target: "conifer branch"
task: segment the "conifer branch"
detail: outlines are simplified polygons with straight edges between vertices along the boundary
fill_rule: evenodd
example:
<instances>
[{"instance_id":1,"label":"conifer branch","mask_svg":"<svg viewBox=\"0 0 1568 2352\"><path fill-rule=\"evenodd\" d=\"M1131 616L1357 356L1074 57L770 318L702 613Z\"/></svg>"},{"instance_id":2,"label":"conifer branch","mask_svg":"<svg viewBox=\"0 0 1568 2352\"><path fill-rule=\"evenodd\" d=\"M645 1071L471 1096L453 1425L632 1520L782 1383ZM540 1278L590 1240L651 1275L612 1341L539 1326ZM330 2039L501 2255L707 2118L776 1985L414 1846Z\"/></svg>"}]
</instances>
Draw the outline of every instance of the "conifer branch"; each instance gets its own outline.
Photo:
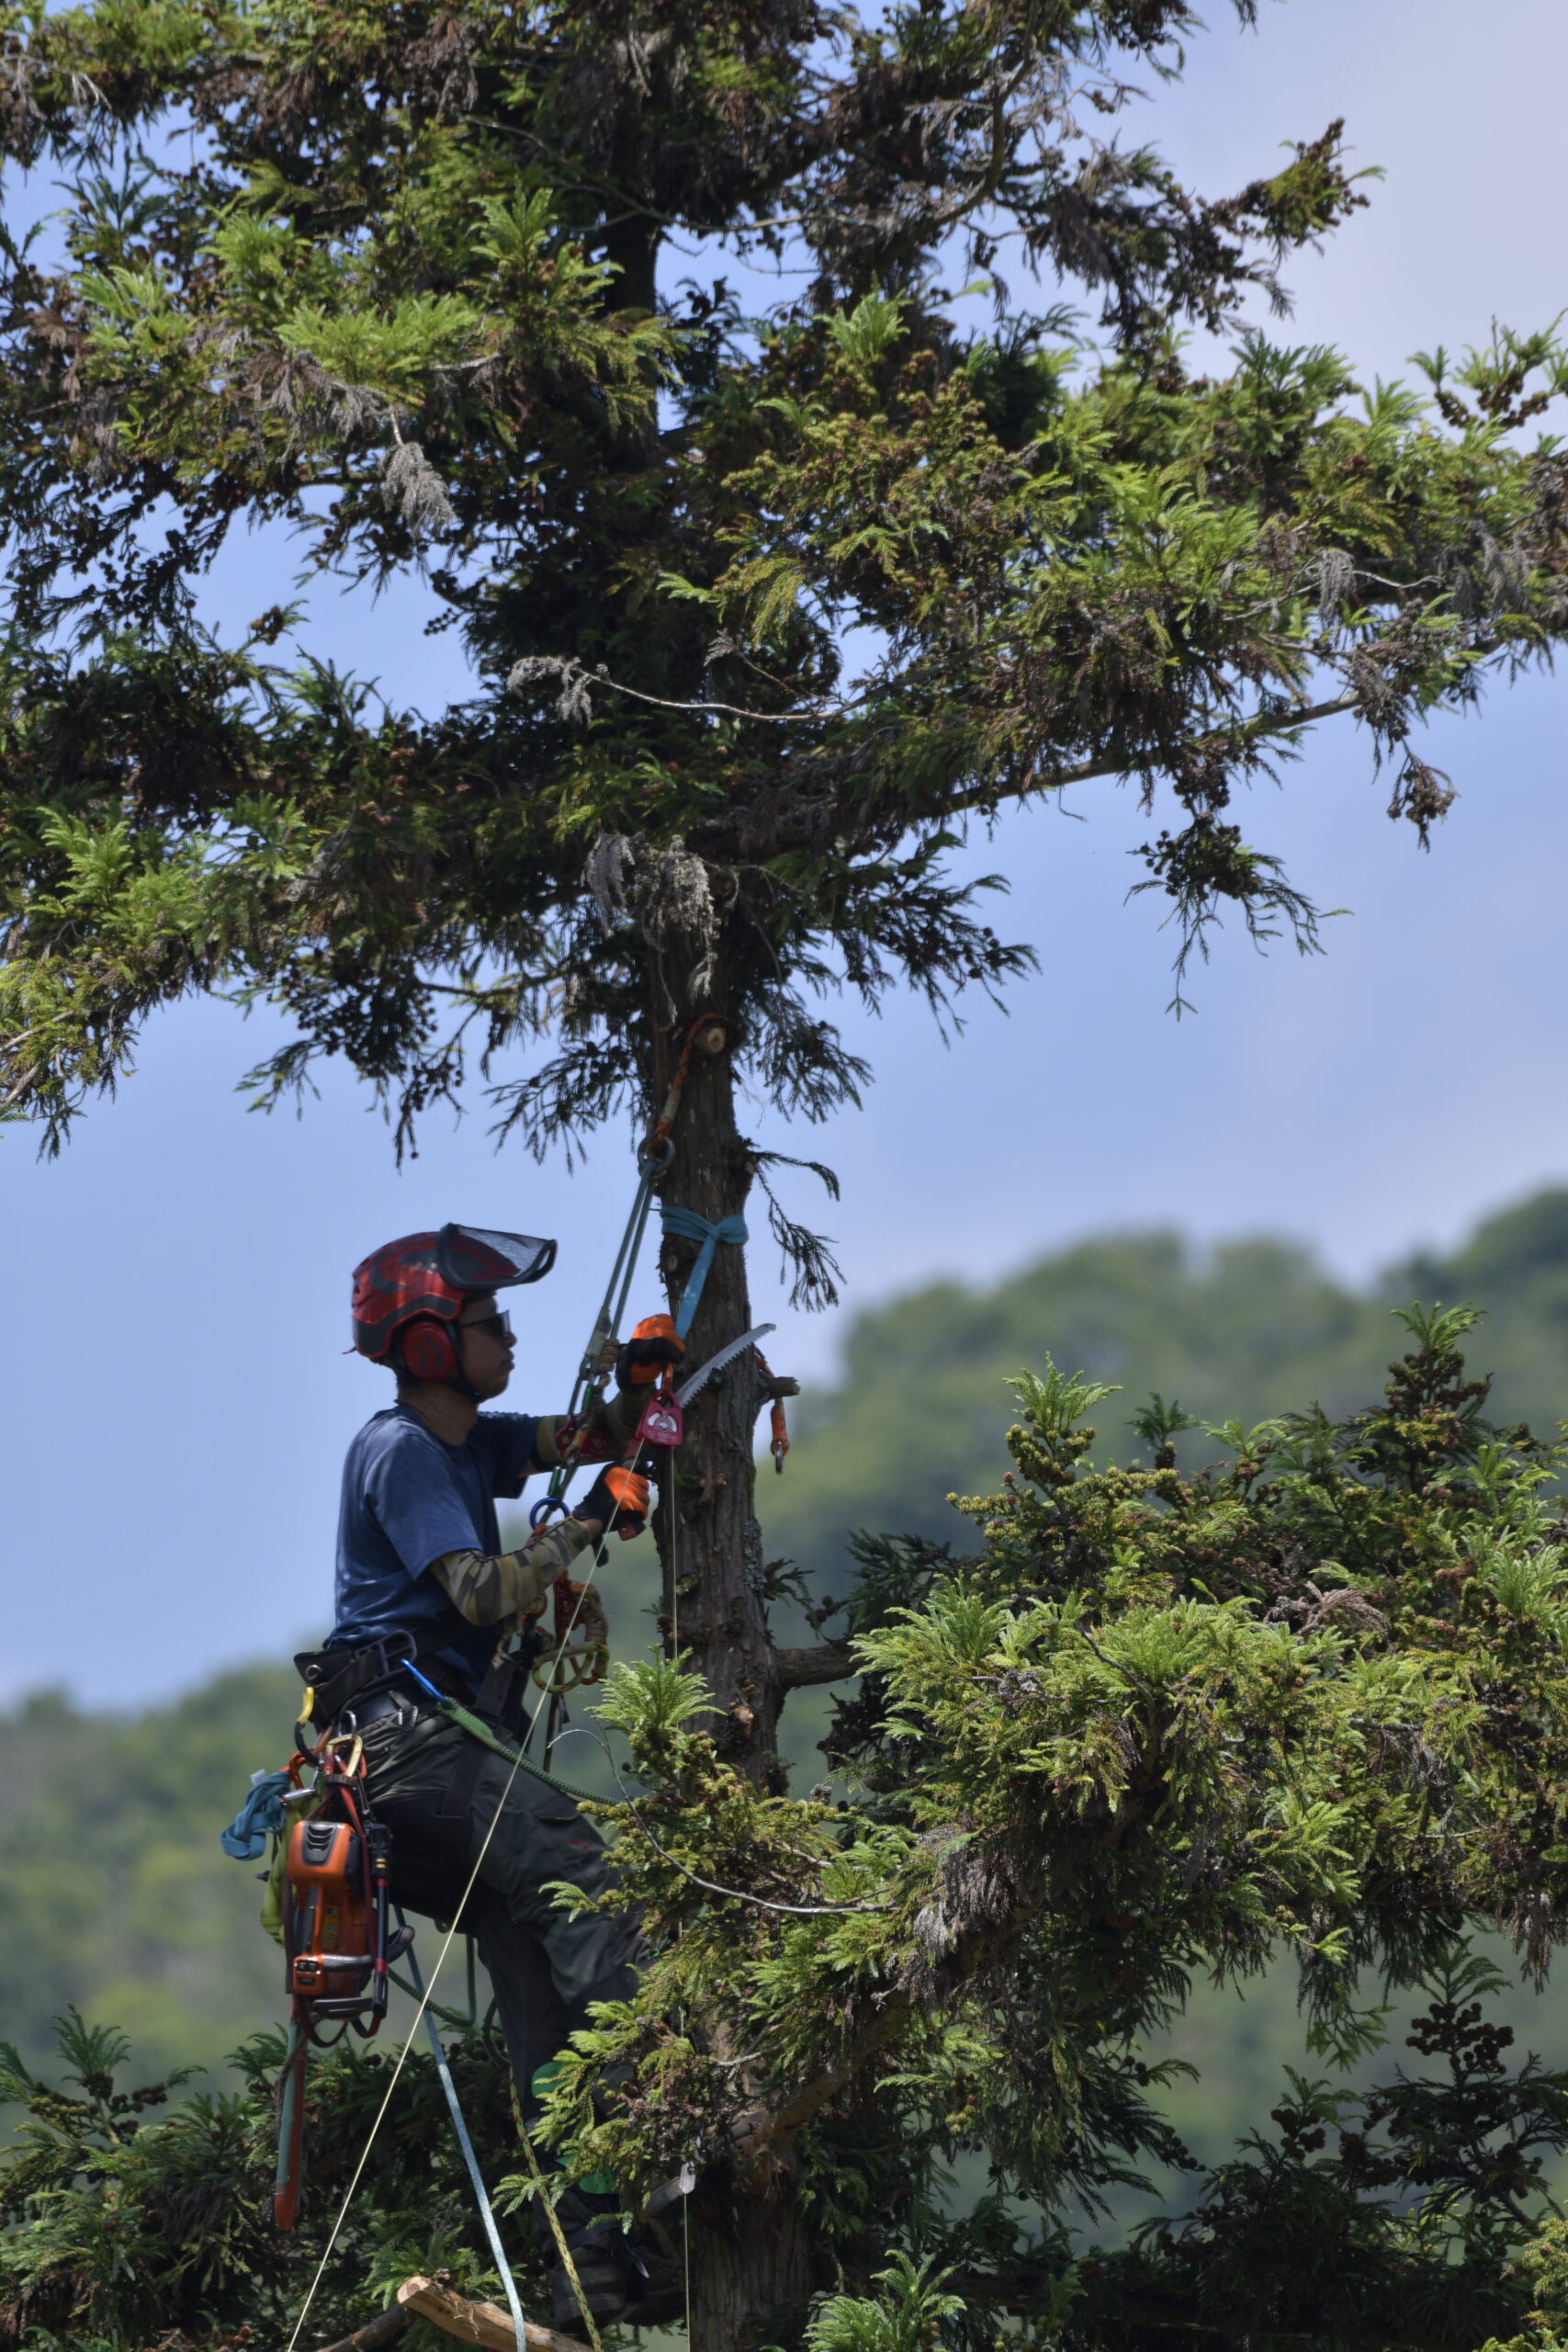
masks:
<instances>
[{"instance_id":1,"label":"conifer branch","mask_svg":"<svg viewBox=\"0 0 1568 2352\"><path fill-rule=\"evenodd\" d=\"M834 1682L859 1672L849 1643L829 1643L814 1646L775 1649L773 1657L779 1687L787 1690Z\"/></svg>"}]
</instances>

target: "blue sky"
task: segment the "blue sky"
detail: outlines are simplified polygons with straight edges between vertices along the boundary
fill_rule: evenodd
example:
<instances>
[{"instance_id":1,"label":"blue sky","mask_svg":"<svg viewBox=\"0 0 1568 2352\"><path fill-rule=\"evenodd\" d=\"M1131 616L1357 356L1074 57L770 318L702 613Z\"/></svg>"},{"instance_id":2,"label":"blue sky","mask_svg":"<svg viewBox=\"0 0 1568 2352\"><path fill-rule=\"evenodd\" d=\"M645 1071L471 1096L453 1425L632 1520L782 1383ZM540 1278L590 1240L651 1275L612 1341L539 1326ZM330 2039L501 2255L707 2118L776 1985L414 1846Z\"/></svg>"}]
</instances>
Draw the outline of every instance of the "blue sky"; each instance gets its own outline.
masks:
<instances>
[{"instance_id":1,"label":"blue sky","mask_svg":"<svg viewBox=\"0 0 1568 2352\"><path fill-rule=\"evenodd\" d=\"M1123 903L1147 826L1131 794L1107 783L1009 820L969 854L1011 884L1000 927L1036 946L1043 968L1001 1014L981 1004L949 1050L913 1005L845 1028L878 1070L864 1112L794 1139L759 1107L758 1139L829 1159L844 1179L844 1201L826 1215L847 1274L844 1312L940 1272L987 1280L1089 1229L1168 1221L1203 1237L1266 1227L1299 1235L1353 1276L1568 1170L1568 1109L1562 1082L1568 687L1550 675L1493 692L1480 714L1434 727L1422 748L1461 792L1428 857L1386 816L1365 742L1342 720L1248 813L1249 829L1324 905L1348 908L1315 960L1223 938L1181 1023L1168 1016L1169 944L1152 898ZM631 1185L627 1140L607 1136L578 1172L491 1151L482 1102L460 1125L437 1119L400 1173L386 1129L340 1072L300 1118L248 1114L233 1083L267 1043L266 1019L193 1003L148 1029L134 1078L83 1122L61 1161L37 1163L27 1133L0 1135L0 1173L23 1284L0 1374L6 1464L9 1593L0 1699L53 1681L96 1703L139 1703L186 1685L215 1665L287 1648L326 1623L341 1452L385 1384L344 1349L348 1268L378 1239L452 1216L558 1235L558 1270L530 1294L515 1402L547 1410L562 1401ZM1402 374L1413 348L1484 339L1493 315L1534 327L1568 306L1559 177L1568 12L1546 0L1496 0L1483 22L1457 0L1265 0L1260 31L1243 35L1220 0L1182 87L1157 95L1139 130L1216 194L1271 167L1280 144L1343 114L1359 156L1389 174L1326 254L1292 263L1293 339L1334 341L1370 376ZM312 618L339 658L431 707L455 684L450 639L424 639L412 596L366 610L318 594ZM235 543L212 582L212 609L231 627L288 591L289 554L272 540ZM754 1252L754 1297L783 1327L772 1361L810 1375L831 1372L837 1318L789 1316L766 1242Z\"/></svg>"}]
</instances>

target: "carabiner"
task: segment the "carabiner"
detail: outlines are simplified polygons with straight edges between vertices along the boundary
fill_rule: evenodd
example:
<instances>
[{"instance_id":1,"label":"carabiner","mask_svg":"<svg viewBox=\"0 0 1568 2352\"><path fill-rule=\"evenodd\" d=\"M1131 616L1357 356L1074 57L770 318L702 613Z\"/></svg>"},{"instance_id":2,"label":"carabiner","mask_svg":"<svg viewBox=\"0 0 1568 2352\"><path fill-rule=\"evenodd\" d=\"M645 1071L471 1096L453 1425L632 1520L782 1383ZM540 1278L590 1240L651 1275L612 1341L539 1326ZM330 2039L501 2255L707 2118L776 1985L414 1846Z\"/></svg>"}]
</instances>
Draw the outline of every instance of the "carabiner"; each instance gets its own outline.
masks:
<instances>
[{"instance_id":1,"label":"carabiner","mask_svg":"<svg viewBox=\"0 0 1568 2352\"><path fill-rule=\"evenodd\" d=\"M531 1508L529 1514L529 1524L532 1529L538 1530L547 1520L552 1509L558 1509L564 1516L570 1516L570 1508L563 1496L547 1495L538 1499Z\"/></svg>"},{"instance_id":2,"label":"carabiner","mask_svg":"<svg viewBox=\"0 0 1568 2352\"><path fill-rule=\"evenodd\" d=\"M672 1137L654 1135L645 1139L637 1148L637 1159L639 1170L648 1175L656 1176L666 1172L673 1161L675 1149Z\"/></svg>"},{"instance_id":3,"label":"carabiner","mask_svg":"<svg viewBox=\"0 0 1568 2352\"><path fill-rule=\"evenodd\" d=\"M607 1645L583 1643L559 1645L553 1654L542 1654L530 1670L533 1682L552 1696L564 1696L576 1689L599 1683L608 1668L610 1653Z\"/></svg>"}]
</instances>

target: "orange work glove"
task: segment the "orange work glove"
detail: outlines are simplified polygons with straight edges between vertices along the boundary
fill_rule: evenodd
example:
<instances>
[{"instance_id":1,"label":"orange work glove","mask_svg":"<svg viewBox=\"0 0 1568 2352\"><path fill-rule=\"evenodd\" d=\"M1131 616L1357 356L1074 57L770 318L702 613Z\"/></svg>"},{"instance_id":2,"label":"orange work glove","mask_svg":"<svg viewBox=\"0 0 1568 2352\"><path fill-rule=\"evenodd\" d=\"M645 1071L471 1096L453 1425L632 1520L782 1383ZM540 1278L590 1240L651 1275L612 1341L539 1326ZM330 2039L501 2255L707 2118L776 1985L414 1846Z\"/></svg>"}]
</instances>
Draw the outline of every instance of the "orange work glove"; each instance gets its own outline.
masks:
<instances>
[{"instance_id":1,"label":"orange work glove","mask_svg":"<svg viewBox=\"0 0 1568 2352\"><path fill-rule=\"evenodd\" d=\"M621 1347L616 1361L616 1378L620 1388L648 1388L657 1385L668 1366L679 1363L685 1354L685 1342L676 1335L673 1320L669 1315L655 1315L637 1322L628 1340Z\"/></svg>"},{"instance_id":2,"label":"orange work glove","mask_svg":"<svg viewBox=\"0 0 1568 2352\"><path fill-rule=\"evenodd\" d=\"M575 1515L583 1521L599 1520L606 1532L613 1523L624 1541L641 1533L650 1510L649 1479L619 1464L605 1468L577 1509Z\"/></svg>"}]
</instances>

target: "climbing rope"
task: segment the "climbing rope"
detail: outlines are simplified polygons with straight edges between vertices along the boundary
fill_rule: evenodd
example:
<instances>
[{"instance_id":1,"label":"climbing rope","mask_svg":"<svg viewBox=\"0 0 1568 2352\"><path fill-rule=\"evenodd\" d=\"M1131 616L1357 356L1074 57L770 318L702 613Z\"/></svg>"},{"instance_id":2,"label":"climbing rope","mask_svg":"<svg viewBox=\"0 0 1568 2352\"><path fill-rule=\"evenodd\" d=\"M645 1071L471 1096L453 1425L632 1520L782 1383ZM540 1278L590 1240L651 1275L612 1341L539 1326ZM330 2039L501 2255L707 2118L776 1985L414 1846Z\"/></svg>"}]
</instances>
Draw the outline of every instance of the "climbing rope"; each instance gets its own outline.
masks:
<instances>
[{"instance_id":1,"label":"climbing rope","mask_svg":"<svg viewBox=\"0 0 1568 2352\"><path fill-rule=\"evenodd\" d=\"M680 1570L678 1540L679 1512L673 1510L671 1518L671 1654L678 1671L680 1661ZM683 2196L681 2202L685 2333L688 2352L691 2343L691 2258L689 2220L689 2199ZM681 2014L682 2031L685 2030L684 2010ZM679 1943L682 1930L677 1925L676 1937Z\"/></svg>"},{"instance_id":2,"label":"climbing rope","mask_svg":"<svg viewBox=\"0 0 1568 2352\"><path fill-rule=\"evenodd\" d=\"M509 1776L494 1809L427 1983L370 2127L288 2345L287 2352L294 2352L336 2245L419 2030L426 2017L434 1991L458 1930L457 1925L476 1883L519 1771L525 1770L541 1778L540 1769L528 1761L520 1747L512 1752ZM531 1738L544 1696L542 1692L524 1733L524 1746ZM578 1599L577 1611L592 1583L592 1566ZM603 1532L608 1535L620 1508L615 1501ZM560 1636L562 1647L574 1626L577 1611ZM524 2352L525 2337L519 2322L518 2352ZM510 2279L510 2272L502 2266L503 2283ZM485 1745L496 1744L487 1736Z\"/></svg>"},{"instance_id":3,"label":"climbing rope","mask_svg":"<svg viewBox=\"0 0 1568 2352\"><path fill-rule=\"evenodd\" d=\"M543 2204L557 2252L570 2280L582 2319L586 2326L593 2352L604 2352L602 2340L588 2301L582 2290L580 2277L555 2205L551 2199L522 2111L514 2080L509 2077L508 2086L514 2122L533 2175L537 2197Z\"/></svg>"},{"instance_id":4,"label":"climbing rope","mask_svg":"<svg viewBox=\"0 0 1568 2352\"><path fill-rule=\"evenodd\" d=\"M436 2021L431 2011L421 1972L411 1941L405 1957L421 1999L421 2008L437 2073L503 2288L515 2333L518 2352L523 2352L526 2343L525 2327L513 2271L502 2248L493 2211L462 2111ZM400 1927L405 1924L400 1905L397 1912Z\"/></svg>"},{"instance_id":5,"label":"climbing rope","mask_svg":"<svg viewBox=\"0 0 1568 2352\"><path fill-rule=\"evenodd\" d=\"M580 1422L607 1383L610 1366L604 1362L607 1343L623 1320L649 1213L654 1187L673 1159L672 1132L698 1036L723 1028L707 1016L689 1025L665 1101L654 1125L637 1150L638 1182L602 1302L577 1370L567 1419ZM535 1507L536 1514L560 1501L578 1466L574 1459L558 1462L545 1497Z\"/></svg>"},{"instance_id":6,"label":"climbing rope","mask_svg":"<svg viewBox=\"0 0 1568 2352\"><path fill-rule=\"evenodd\" d=\"M671 1148L667 1141L660 1148L662 1157L645 1145L637 1190L603 1301L575 1376L567 1419L575 1422L584 1418L607 1382L609 1368L603 1361L609 1340L623 1319L649 1212L653 1186L669 1163ZM560 1502L578 1465L574 1457L558 1461L545 1496L535 1505L533 1517L547 1516L549 1508Z\"/></svg>"},{"instance_id":7,"label":"climbing rope","mask_svg":"<svg viewBox=\"0 0 1568 2352\"><path fill-rule=\"evenodd\" d=\"M421 1988L418 2009L397 2058L286 2350L294 2352L422 2021L438 2046L438 2037L429 2015L434 1991L457 1930L457 1924L478 1880L498 1824L520 1770L578 1800L586 1795L535 1764L525 1755L548 1690L541 1690L518 1747L510 1747L466 1709L425 1683L444 1713L509 1762L509 1773L426 1984ZM584 1415L609 1376L603 1361L609 1338L619 1328L629 1295L655 1185L674 1157L671 1136L693 1054L700 1036L716 1035L722 1045L723 1026L707 1016L690 1024L660 1114L638 1151L638 1183L601 1306L574 1382L570 1418ZM511 2274L502 2256L488 2202L452 2088L448 2097L506 2290L517 2335L518 2352L524 2352L524 2326ZM564 1628L558 1627L552 1681L560 1670L568 1642L594 1578L592 1565ZM546 1503L558 1502L575 1469L575 1462L562 1462L553 1473ZM615 1501L602 1533L607 1538L621 1506ZM591 2315L582 2305L596 2351L602 2352ZM563 2256L571 2273L570 2255Z\"/></svg>"}]
</instances>

